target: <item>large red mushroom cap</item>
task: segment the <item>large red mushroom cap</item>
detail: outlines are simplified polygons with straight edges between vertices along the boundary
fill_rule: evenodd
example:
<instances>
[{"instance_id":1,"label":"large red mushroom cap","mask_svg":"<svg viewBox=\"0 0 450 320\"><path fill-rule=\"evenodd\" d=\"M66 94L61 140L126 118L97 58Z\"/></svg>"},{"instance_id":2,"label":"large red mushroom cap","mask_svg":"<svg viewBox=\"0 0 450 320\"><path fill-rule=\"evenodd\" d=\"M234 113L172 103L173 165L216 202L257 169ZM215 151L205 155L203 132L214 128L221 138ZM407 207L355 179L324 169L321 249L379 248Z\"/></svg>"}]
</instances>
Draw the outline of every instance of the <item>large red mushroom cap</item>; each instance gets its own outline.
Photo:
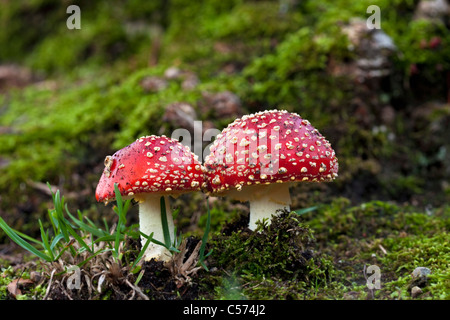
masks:
<instances>
[{"instance_id":1,"label":"large red mushroom cap","mask_svg":"<svg viewBox=\"0 0 450 320\"><path fill-rule=\"evenodd\" d=\"M248 115L236 120L220 133L210 148L211 153L206 157L204 166L205 176L205 189L209 194L228 197L237 200L250 202L249 229L256 230L258 221L268 220L280 210L289 210L291 202L289 191L289 185L298 181L331 181L337 176L338 168L338 162L335 153L330 144L306 119L302 119L298 114L285 111L273 110Z\"/></svg>"},{"instance_id":2,"label":"large red mushroom cap","mask_svg":"<svg viewBox=\"0 0 450 320\"><path fill-rule=\"evenodd\" d=\"M197 156L192 153L188 147L182 145L179 141L162 136L146 136L140 138L112 155L105 158L105 167L96 190L96 197L97 201L107 202L115 199L114 185L116 182L121 193L126 199L144 193L152 193L156 195L174 195L187 192L200 190L203 181L202 164L197 160Z\"/></svg>"},{"instance_id":3,"label":"large red mushroom cap","mask_svg":"<svg viewBox=\"0 0 450 320\"><path fill-rule=\"evenodd\" d=\"M297 114L281 110L271 110L248 115L236 120L220 133L210 148L211 152L205 159L206 190L212 194L220 194L230 190L240 191L247 186L254 185L263 185L301 181L330 181L337 177L338 169L338 160L330 144L308 120L302 118Z\"/></svg>"}]
</instances>

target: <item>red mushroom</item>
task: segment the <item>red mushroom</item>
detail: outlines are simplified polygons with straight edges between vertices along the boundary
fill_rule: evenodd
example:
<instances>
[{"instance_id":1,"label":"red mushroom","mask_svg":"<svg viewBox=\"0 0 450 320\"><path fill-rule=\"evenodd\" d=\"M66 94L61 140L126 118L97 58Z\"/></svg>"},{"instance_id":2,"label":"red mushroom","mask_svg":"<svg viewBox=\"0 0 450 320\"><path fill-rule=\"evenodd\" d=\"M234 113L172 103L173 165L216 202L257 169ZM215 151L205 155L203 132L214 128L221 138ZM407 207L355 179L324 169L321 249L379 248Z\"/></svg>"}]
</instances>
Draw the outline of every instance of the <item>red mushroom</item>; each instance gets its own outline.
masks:
<instances>
[{"instance_id":1,"label":"red mushroom","mask_svg":"<svg viewBox=\"0 0 450 320\"><path fill-rule=\"evenodd\" d=\"M330 181L337 177L338 163L335 153L330 144L307 120L301 118L298 114L285 111L273 110L244 116L232 123L219 134L210 148L211 153L206 157L204 165L206 188L211 195L224 196L237 200L250 202L250 217L249 228L253 231L256 227L256 221L271 217L277 210L285 208L289 210L291 202L289 191L289 187L292 183L300 181Z\"/></svg>"},{"instance_id":2,"label":"red mushroom","mask_svg":"<svg viewBox=\"0 0 450 320\"><path fill-rule=\"evenodd\" d=\"M166 206L166 211L171 239L174 239L174 224L168 200L169 195L175 196L187 192L199 190L203 181L202 167L197 158L189 149L176 140L161 136L147 136L141 138L110 156L106 157L104 170L96 189L96 200L107 203L115 199L114 186L116 182L124 199L133 198L139 202L139 215L140 229L143 234L150 235L153 231L153 238L164 243L164 238L161 218L160 197L164 195ZM146 260L153 258L166 261L171 257L170 252L162 246L151 243L145 254ZM144 244L147 239L143 238L141 240Z\"/></svg>"}]
</instances>

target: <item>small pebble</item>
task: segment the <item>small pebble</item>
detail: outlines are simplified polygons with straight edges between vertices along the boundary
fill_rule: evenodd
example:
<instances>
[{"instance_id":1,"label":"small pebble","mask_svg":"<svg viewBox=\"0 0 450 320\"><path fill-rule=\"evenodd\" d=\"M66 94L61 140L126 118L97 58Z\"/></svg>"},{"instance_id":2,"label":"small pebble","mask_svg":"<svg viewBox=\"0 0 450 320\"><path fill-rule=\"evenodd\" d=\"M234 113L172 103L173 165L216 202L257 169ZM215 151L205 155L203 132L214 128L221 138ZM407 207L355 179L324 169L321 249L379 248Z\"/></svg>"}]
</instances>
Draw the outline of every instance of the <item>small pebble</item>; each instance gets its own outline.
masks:
<instances>
[{"instance_id":1,"label":"small pebble","mask_svg":"<svg viewBox=\"0 0 450 320\"><path fill-rule=\"evenodd\" d=\"M165 89L169 86L166 80L158 77L149 76L144 78L143 78L140 83L141 87L143 88L145 92L157 92Z\"/></svg>"},{"instance_id":2,"label":"small pebble","mask_svg":"<svg viewBox=\"0 0 450 320\"><path fill-rule=\"evenodd\" d=\"M412 276L413 278L426 277L430 274L431 274L431 270L429 268L423 267L418 267L412 272Z\"/></svg>"},{"instance_id":3,"label":"small pebble","mask_svg":"<svg viewBox=\"0 0 450 320\"><path fill-rule=\"evenodd\" d=\"M30 274L30 280L34 281L32 282L38 283L42 278L41 274L40 273L35 271L31 271Z\"/></svg>"},{"instance_id":4,"label":"small pebble","mask_svg":"<svg viewBox=\"0 0 450 320\"><path fill-rule=\"evenodd\" d=\"M421 288L417 286L414 286L411 290L411 294L412 298L415 298L422 294L423 292Z\"/></svg>"}]
</instances>

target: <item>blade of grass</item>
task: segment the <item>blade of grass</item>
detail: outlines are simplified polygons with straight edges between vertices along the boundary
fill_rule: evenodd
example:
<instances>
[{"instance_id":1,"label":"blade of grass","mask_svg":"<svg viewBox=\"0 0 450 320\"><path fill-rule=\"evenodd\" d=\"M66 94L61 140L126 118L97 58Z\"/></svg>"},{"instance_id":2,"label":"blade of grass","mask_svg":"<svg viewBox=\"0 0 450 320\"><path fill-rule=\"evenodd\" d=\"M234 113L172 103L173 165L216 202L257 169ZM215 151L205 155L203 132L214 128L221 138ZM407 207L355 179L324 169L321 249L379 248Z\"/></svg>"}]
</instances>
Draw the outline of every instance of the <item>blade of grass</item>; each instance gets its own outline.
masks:
<instances>
[{"instance_id":1,"label":"blade of grass","mask_svg":"<svg viewBox=\"0 0 450 320\"><path fill-rule=\"evenodd\" d=\"M94 242L94 243L107 242L111 242L116 240L116 235L115 233L111 235L107 235L102 237L97 238ZM123 241L125 237L121 234L120 235L119 240L122 241Z\"/></svg>"},{"instance_id":2,"label":"blade of grass","mask_svg":"<svg viewBox=\"0 0 450 320\"><path fill-rule=\"evenodd\" d=\"M136 286L138 286L138 284L142 278L145 272L145 270L141 270L134 284Z\"/></svg>"},{"instance_id":3,"label":"blade of grass","mask_svg":"<svg viewBox=\"0 0 450 320\"><path fill-rule=\"evenodd\" d=\"M92 234L97 237L100 237L106 235L110 234L94 226L87 224L73 216L70 212L67 212L68 215L77 226L84 231L88 233ZM89 220L88 220L88 221L92 222Z\"/></svg>"},{"instance_id":4,"label":"blade of grass","mask_svg":"<svg viewBox=\"0 0 450 320\"><path fill-rule=\"evenodd\" d=\"M10 228L2 218L0 216L0 226L8 236L12 240L21 247L26 250L44 260L48 262L52 262L53 261L51 257L40 251L24 240L16 233L14 229Z\"/></svg>"},{"instance_id":5,"label":"blade of grass","mask_svg":"<svg viewBox=\"0 0 450 320\"><path fill-rule=\"evenodd\" d=\"M87 258L81 262L76 265L81 268L82 266L98 255L105 252L110 251L110 249L101 249L96 252L95 252Z\"/></svg>"},{"instance_id":6,"label":"blade of grass","mask_svg":"<svg viewBox=\"0 0 450 320\"><path fill-rule=\"evenodd\" d=\"M42 242L27 235L17 230L14 230L15 233L22 238L27 241L32 242L36 244L42 245Z\"/></svg>"},{"instance_id":7,"label":"blade of grass","mask_svg":"<svg viewBox=\"0 0 450 320\"><path fill-rule=\"evenodd\" d=\"M91 249L90 248L80 236L76 233L74 229L70 228L68 228L69 232L78 243L89 252L92 253Z\"/></svg>"},{"instance_id":8,"label":"blade of grass","mask_svg":"<svg viewBox=\"0 0 450 320\"><path fill-rule=\"evenodd\" d=\"M119 218L119 223L117 224L115 238L114 245L114 249L115 257L118 258L119 256L119 249L121 241L121 235L120 231L122 226L121 223L120 219Z\"/></svg>"},{"instance_id":9,"label":"blade of grass","mask_svg":"<svg viewBox=\"0 0 450 320\"><path fill-rule=\"evenodd\" d=\"M150 240L152 242L156 244L160 245L164 247L166 247L165 244L157 240L152 237L150 237L141 232L140 231L140 235L141 235L145 238ZM150 234L153 235L153 233Z\"/></svg>"},{"instance_id":10,"label":"blade of grass","mask_svg":"<svg viewBox=\"0 0 450 320\"><path fill-rule=\"evenodd\" d=\"M303 209L296 210L294 211L298 216L299 214L299 216L315 210L318 209L318 206L314 206L312 207L305 208Z\"/></svg>"},{"instance_id":11,"label":"blade of grass","mask_svg":"<svg viewBox=\"0 0 450 320\"><path fill-rule=\"evenodd\" d=\"M55 258L55 261L59 259L63 254L66 251L73 246L64 246L62 249Z\"/></svg>"},{"instance_id":12,"label":"blade of grass","mask_svg":"<svg viewBox=\"0 0 450 320\"><path fill-rule=\"evenodd\" d=\"M125 205L124 203L118 187L117 183L115 183L114 186L116 197L116 203L117 205L114 211L118 214L119 220L116 229L114 248L115 256L117 259L119 256L119 249L121 241L124 237L121 235L122 231L122 228L125 227L126 223L126 214L128 209L131 202L131 200L129 200L125 201Z\"/></svg>"},{"instance_id":13,"label":"blade of grass","mask_svg":"<svg viewBox=\"0 0 450 320\"><path fill-rule=\"evenodd\" d=\"M124 222L125 226L127 222L126 218L126 214L128 211L131 204L131 199L126 201L125 202L122 208L122 213L123 217L122 218Z\"/></svg>"},{"instance_id":14,"label":"blade of grass","mask_svg":"<svg viewBox=\"0 0 450 320\"><path fill-rule=\"evenodd\" d=\"M106 231L109 230L110 230L110 228L107 222L106 218L103 218L104 226ZM90 221L89 219L88 221Z\"/></svg>"},{"instance_id":15,"label":"blade of grass","mask_svg":"<svg viewBox=\"0 0 450 320\"><path fill-rule=\"evenodd\" d=\"M143 237L147 239L145 243L137 257L135 262L132 265L131 270L133 270L137 264L141 260L147 249L150 243L153 238L153 232L148 236L147 236L142 233Z\"/></svg>"},{"instance_id":16,"label":"blade of grass","mask_svg":"<svg viewBox=\"0 0 450 320\"><path fill-rule=\"evenodd\" d=\"M69 229L70 223L64 217L63 211L64 205L64 197L60 197L60 192L61 191L57 190L53 197L53 198L55 209L57 223L57 229L58 233L62 233L64 237L65 242L68 243L70 242L69 232L68 227ZM70 245L69 250L70 250L72 255L75 256L76 252L72 245L71 247Z\"/></svg>"},{"instance_id":17,"label":"blade of grass","mask_svg":"<svg viewBox=\"0 0 450 320\"><path fill-rule=\"evenodd\" d=\"M69 235L65 227L65 225L63 219L63 215L62 206L64 201L64 197L62 198L60 197L60 193L58 189L54 197L54 202L56 217L56 219L58 223L58 231L62 233L64 236L65 241L68 242L70 241Z\"/></svg>"},{"instance_id":18,"label":"blade of grass","mask_svg":"<svg viewBox=\"0 0 450 320\"><path fill-rule=\"evenodd\" d=\"M209 271L204 262L205 258L210 255L212 251L210 251L205 257L205 250L210 230L211 218L210 210L209 206L208 197L206 201L207 213L207 220L204 234L202 240L202 242L199 253L199 262L203 267L206 271Z\"/></svg>"},{"instance_id":19,"label":"blade of grass","mask_svg":"<svg viewBox=\"0 0 450 320\"><path fill-rule=\"evenodd\" d=\"M122 208L123 204L123 200L121 196L120 189L119 191L118 184L116 183L114 183L114 189L116 197L116 203L118 208Z\"/></svg>"},{"instance_id":20,"label":"blade of grass","mask_svg":"<svg viewBox=\"0 0 450 320\"><path fill-rule=\"evenodd\" d=\"M165 245L164 246L168 249L170 250L171 246L172 246L171 241L169 229L167 219L166 208L165 203L165 199L163 195L162 197L160 197L161 216L161 220L163 231Z\"/></svg>"},{"instance_id":21,"label":"blade of grass","mask_svg":"<svg viewBox=\"0 0 450 320\"><path fill-rule=\"evenodd\" d=\"M56 214L55 210L48 210L48 212L49 220L52 226L53 230L53 231L55 235L59 233L58 230L58 226L57 228L58 222L57 224Z\"/></svg>"},{"instance_id":22,"label":"blade of grass","mask_svg":"<svg viewBox=\"0 0 450 320\"><path fill-rule=\"evenodd\" d=\"M58 234L53 240L51 245L50 247L52 250L53 252L54 247L58 244L61 239L63 239L63 235L62 234Z\"/></svg>"},{"instance_id":23,"label":"blade of grass","mask_svg":"<svg viewBox=\"0 0 450 320\"><path fill-rule=\"evenodd\" d=\"M171 246L169 250L172 251L176 252L180 252L181 251L177 249L181 243L182 242L182 238L181 236L177 237L177 229L178 228L174 227L174 239ZM178 209L177 210L178 212Z\"/></svg>"},{"instance_id":24,"label":"blade of grass","mask_svg":"<svg viewBox=\"0 0 450 320\"><path fill-rule=\"evenodd\" d=\"M41 234L42 244L50 257L53 262L54 260L54 256L50 243L49 244L48 232L45 231L42 223L40 219L38 221L40 226L40 230Z\"/></svg>"}]
</instances>

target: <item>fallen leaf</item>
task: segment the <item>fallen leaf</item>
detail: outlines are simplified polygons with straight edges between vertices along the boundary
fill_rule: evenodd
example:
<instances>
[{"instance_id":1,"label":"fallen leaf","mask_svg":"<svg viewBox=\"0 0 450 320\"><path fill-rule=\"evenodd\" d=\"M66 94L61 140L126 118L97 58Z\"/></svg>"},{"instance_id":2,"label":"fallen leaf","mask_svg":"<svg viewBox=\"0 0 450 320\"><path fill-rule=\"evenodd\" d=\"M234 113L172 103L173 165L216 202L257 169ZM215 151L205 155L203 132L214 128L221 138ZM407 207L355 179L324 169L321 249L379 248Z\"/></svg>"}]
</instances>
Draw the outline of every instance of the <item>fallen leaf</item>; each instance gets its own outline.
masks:
<instances>
[{"instance_id":1,"label":"fallen leaf","mask_svg":"<svg viewBox=\"0 0 450 320\"><path fill-rule=\"evenodd\" d=\"M22 293L20 289L17 287L20 285L24 286L33 284L35 282L31 281L33 280L20 278L21 279L16 279L9 283L7 287L8 290L11 295L12 295L15 299L17 295L21 295Z\"/></svg>"}]
</instances>

